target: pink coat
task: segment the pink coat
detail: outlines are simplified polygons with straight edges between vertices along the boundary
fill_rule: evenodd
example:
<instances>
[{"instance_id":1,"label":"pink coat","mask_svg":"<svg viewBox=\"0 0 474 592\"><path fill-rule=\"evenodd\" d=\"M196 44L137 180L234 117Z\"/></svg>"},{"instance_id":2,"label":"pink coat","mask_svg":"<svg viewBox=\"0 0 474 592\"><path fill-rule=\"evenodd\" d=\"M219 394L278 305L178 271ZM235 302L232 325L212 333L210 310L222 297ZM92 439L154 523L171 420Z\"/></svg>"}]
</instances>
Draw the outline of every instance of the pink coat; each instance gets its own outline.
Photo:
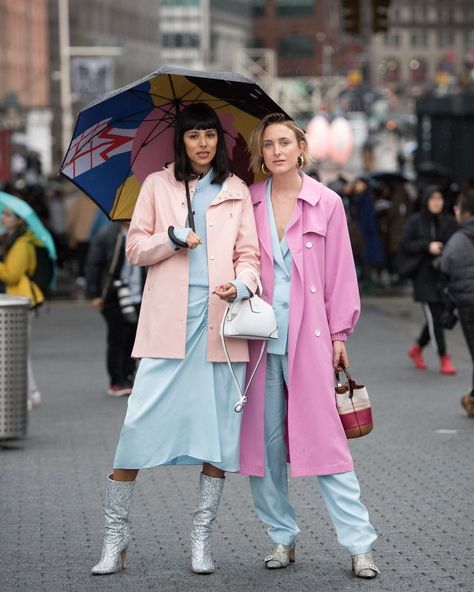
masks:
<instances>
[{"instance_id":1,"label":"pink coat","mask_svg":"<svg viewBox=\"0 0 474 592\"><path fill-rule=\"evenodd\" d=\"M287 242L293 259L290 304L288 351L289 376L287 424L287 437L292 476L335 474L352 470L353 464L347 441L335 404L332 339L346 339L352 331L359 317L360 303L354 263L343 204L339 196L305 174L303 184L296 206L286 232ZM241 460L240 471L247 475L264 476L264 399L266 366L264 358L252 383L243 417L241 436ZM265 300L272 303L274 283L274 268L264 182L250 187L261 250L261 274ZM251 344L249 370L254 367L260 344L255 342Z\"/></svg>"},{"instance_id":2,"label":"pink coat","mask_svg":"<svg viewBox=\"0 0 474 592\"><path fill-rule=\"evenodd\" d=\"M133 357L170 358L182 359L185 355L186 325L188 302L189 259L187 249L175 250L168 237L168 226L184 227L187 214L187 209L184 184L175 180L173 166L149 175L143 183L134 211L127 239L126 254L131 263L149 267L145 284L135 343L132 353ZM227 304L211 292L215 286L234 279L241 273L240 279L254 292L256 288L256 281L253 273L245 273L249 268L259 275L259 257L258 242L251 200L248 188L238 177L232 175L224 183L221 191L209 206L206 214L209 279L208 344L208 362L223 362L225 358L219 335L219 328ZM248 361L248 347L246 340L228 339L229 354L233 361ZM191 196L196 186L195 181L190 183Z\"/></svg>"}]
</instances>

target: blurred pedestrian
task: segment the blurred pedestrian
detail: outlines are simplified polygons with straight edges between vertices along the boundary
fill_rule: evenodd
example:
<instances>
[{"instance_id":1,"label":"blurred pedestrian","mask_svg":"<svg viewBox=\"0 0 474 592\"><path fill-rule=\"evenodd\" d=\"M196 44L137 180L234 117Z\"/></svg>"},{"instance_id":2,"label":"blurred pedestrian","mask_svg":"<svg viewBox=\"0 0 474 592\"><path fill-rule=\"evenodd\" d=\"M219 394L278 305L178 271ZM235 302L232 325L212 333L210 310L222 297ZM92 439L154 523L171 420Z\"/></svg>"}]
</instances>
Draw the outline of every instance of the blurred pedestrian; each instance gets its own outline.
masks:
<instances>
[{"instance_id":1,"label":"blurred pedestrian","mask_svg":"<svg viewBox=\"0 0 474 592\"><path fill-rule=\"evenodd\" d=\"M42 246L42 244L28 228L25 221L8 208L3 208L1 219L5 233L2 237L2 260L0 264L0 280L5 286L6 293L12 296L21 296L29 299L31 309L38 307L44 300L44 296L40 289L31 278L35 272L37 267L36 246ZM30 349L28 347L28 358L27 367L28 377L27 388L28 392L27 403L29 409L41 403L41 394L37 386L32 366ZM29 312L28 333L30 339L33 311Z\"/></svg>"},{"instance_id":2,"label":"blurred pedestrian","mask_svg":"<svg viewBox=\"0 0 474 592\"><path fill-rule=\"evenodd\" d=\"M137 362L131 356L136 330L144 282L144 269L130 263L126 260L125 253L126 235L130 223L110 223L102 228L91 242L86 265L86 294L94 308L101 312L107 325L107 344L106 357L109 382L107 393L110 397L131 395Z\"/></svg>"},{"instance_id":3,"label":"blurred pedestrian","mask_svg":"<svg viewBox=\"0 0 474 592\"><path fill-rule=\"evenodd\" d=\"M133 353L136 358L141 358L115 457L113 474L108 477L105 506L106 531L101 559L91 572L96 575L114 573L123 566L129 538L127 528L128 512L138 469L161 465L204 465L200 478L198 505L194 518L191 540L192 570L196 573L213 573L214 566L210 553L210 537L223 489L225 471L238 471L241 414L235 413L228 395L235 389L219 336L219 326L229 300L248 298L255 291L259 268L258 242L250 195L247 186L231 172L222 125L214 110L204 104L192 103L177 118L175 132L175 163L145 178L134 212L127 239L127 257L134 265L149 266ZM242 386L248 357L246 340L229 341L229 352ZM185 226L187 186L192 197L192 212L187 213L189 226Z\"/></svg>"},{"instance_id":4,"label":"blurred pedestrian","mask_svg":"<svg viewBox=\"0 0 474 592\"><path fill-rule=\"evenodd\" d=\"M85 267L90 241L90 229L97 211L97 207L92 200L81 193L77 192L68 202L68 210L66 220L66 232L68 239L68 246L76 261L75 277L78 299L83 298L85 289Z\"/></svg>"},{"instance_id":5,"label":"blurred pedestrian","mask_svg":"<svg viewBox=\"0 0 474 592\"><path fill-rule=\"evenodd\" d=\"M351 210L353 213L353 218L362 236L363 244L363 268L361 280L364 288L370 289L373 284L373 272L380 272L383 267L385 259L383 245L380 235L375 208L373 193L366 178L362 177L358 177L353 184L351 199Z\"/></svg>"},{"instance_id":6,"label":"blurred pedestrian","mask_svg":"<svg viewBox=\"0 0 474 592\"><path fill-rule=\"evenodd\" d=\"M267 569L286 568L295 558L295 541L299 532L295 510L289 499L287 471L287 460L290 456L293 476L317 476L318 483L340 543L352 557L353 571L357 577L372 578L380 572L374 564L371 549L377 537L360 497L360 489L346 437L335 404L334 389L335 371L349 366L345 342L358 320L360 309L359 294L343 204L339 196L300 171L307 162L307 146L304 131L283 114L272 114L265 117L256 128L251 139L251 159L254 172L262 171L270 178L251 187L260 246L263 292L275 308L279 332L277 340L269 342L264 358L251 385L242 425L240 472L249 475L256 511L261 520L269 525L268 533L272 542L271 553L264 558ZM260 346L252 342L249 368L254 368Z\"/></svg>"},{"instance_id":7,"label":"blurred pedestrian","mask_svg":"<svg viewBox=\"0 0 474 592\"><path fill-rule=\"evenodd\" d=\"M454 209L457 220L461 228L451 237L442 253L442 271L448 276L448 293L456 305L462 329L473 363L473 369L470 393L462 397L461 402L469 417L474 417L474 188L461 193L457 200Z\"/></svg>"},{"instance_id":8,"label":"blurred pedestrian","mask_svg":"<svg viewBox=\"0 0 474 592\"><path fill-rule=\"evenodd\" d=\"M405 253L418 259L417 268L413 278L414 300L421 303L426 320L418 338L408 353L414 364L419 369L426 369L427 365L422 354L423 349L431 341L440 361L439 370L441 374L452 375L457 372L447 352L445 337L441 319L445 304L443 275L441 269L441 256L444 246L457 229L457 222L451 215L444 213L444 200L438 186L428 186L422 197L421 210L410 217L403 229L401 240L401 247Z\"/></svg>"}]
</instances>

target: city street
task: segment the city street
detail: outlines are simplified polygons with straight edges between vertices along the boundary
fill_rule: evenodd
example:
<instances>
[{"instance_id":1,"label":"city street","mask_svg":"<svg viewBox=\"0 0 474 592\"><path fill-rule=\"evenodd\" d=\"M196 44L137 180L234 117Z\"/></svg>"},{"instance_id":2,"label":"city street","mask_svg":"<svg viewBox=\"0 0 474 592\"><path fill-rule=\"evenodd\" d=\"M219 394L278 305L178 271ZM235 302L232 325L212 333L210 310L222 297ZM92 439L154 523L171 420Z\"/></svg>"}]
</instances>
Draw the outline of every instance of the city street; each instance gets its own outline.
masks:
<instances>
[{"instance_id":1,"label":"city street","mask_svg":"<svg viewBox=\"0 0 474 592\"><path fill-rule=\"evenodd\" d=\"M267 537L252 508L247 477L229 475L212 539L217 570L212 576L196 576L190 571L189 538L199 478L199 468L159 468L141 471L131 512L131 542L128 554L128 568L116 576L90 577L90 569L100 556L103 526L102 503L106 477L111 465L127 401L107 397L104 364L105 327L100 316L85 303L55 302L35 320L33 339L33 363L44 403L30 413L27 439L0 446L2 493L0 500L0 592L189 591L315 591L428 592L474 591L474 532L472 515L474 420L467 418L458 401L469 385L471 364L458 326L448 336L448 346L459 373L454 377L439 376L434 351L427 351L428 371L416 371L405 355L421 324L421 311L407 297L366 298L361 322L350 342L349 351L354 378L367 385L373 403L375 427L373 433L351 444L364 499L379 535L374 554L382 574L374 581L358 580L351 575L350 558L340 549L313 478L291 480L291 493L297 509L301 534L296 547L296 562L285 570L266 571L262 560L270 549Z\"/></svg>"}]
</instances>

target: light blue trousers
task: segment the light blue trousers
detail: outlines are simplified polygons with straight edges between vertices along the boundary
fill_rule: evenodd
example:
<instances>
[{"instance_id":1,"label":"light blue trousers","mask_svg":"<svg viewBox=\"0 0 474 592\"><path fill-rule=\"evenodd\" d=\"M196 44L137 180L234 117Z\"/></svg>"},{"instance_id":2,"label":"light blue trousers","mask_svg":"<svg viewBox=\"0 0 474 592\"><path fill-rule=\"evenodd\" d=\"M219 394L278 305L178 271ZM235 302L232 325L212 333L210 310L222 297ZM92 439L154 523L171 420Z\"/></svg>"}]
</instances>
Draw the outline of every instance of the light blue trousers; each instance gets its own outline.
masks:
<instances>
[{"instance_id":1,"label":"light blue trousers","mask_svg":"<svg viewBox=\"0 0 474 592\"><path fill-rule=\"evenodd\" d=\"M265 477L250 477L250 484L256 510L260 519L269 526L267 532L273 542L292 546L300 530L297 525L295 510L289 500L287 466L287 449L285 441L286 400L283 385L288 383L288 357L268 353L265 401L264 428L265 432ZM332 475L317 476L317 480L322 496L336 531L338 542L352 555L369 552L377 536L374 528L370 523L367 510L360 500L360 487L354 471Z\"/></svg>"}]
</instances>

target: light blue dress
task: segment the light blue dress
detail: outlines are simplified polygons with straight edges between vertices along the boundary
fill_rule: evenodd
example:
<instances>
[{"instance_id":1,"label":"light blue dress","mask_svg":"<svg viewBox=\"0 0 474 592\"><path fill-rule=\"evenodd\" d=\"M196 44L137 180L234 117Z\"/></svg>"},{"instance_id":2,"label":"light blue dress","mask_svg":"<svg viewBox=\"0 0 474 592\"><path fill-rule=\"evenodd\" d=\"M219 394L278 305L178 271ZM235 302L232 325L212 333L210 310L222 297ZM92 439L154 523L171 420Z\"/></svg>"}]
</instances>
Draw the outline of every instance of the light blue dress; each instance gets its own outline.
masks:
<instances>
[{"instance_id":1,"label":"light blue dress","mask_svg":"<svg viewBox=\"0 0 474 592\"><path fill-rule=\"evenodd\" d=\"M114 468L133 469L146 468L161 465L183 465L209 463L223 470L235 472L239 470L241 414L235 413L233 408L238 396L226 363L207 362L208 299L209 295L206 235L206 210L221 190L221 185L211 185L212 174L211 170L197 185L192 201L196 230L204 243L190 252L189 297L187 323L186 354L184 359L157 359L145 358L140 361L132 394L129 398L127 412L114 459ZM241 386L244 380L245 363L235 363L234 367Z\"/></svg>"}]
</instances>

